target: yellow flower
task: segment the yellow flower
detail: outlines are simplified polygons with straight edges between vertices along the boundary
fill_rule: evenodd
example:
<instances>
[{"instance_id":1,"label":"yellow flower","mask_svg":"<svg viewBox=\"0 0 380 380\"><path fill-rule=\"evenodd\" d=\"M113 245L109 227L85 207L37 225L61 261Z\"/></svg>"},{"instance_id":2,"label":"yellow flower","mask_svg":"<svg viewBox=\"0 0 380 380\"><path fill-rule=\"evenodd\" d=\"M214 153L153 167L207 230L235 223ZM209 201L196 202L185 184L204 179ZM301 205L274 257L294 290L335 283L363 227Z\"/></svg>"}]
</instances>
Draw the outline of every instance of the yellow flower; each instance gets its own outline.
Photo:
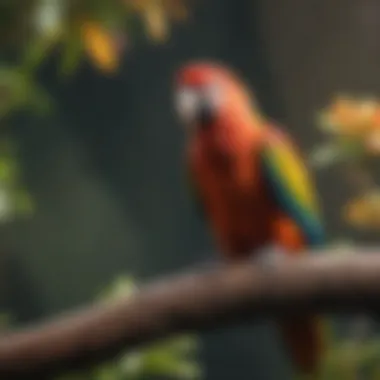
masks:
<instances>
[{"instance_id":1,"label":"yellow flower","mask_svg":"<svg viewBox=\"0 0 380 380\"><path fill-rule=\"evenodd\" d=\"M367 134L366 134L364 142L365 148L367 153L374 156L380 155L380 129L376 128L375 130L371 131Z\"/></svg>"},{"instance_id":2,"label":"yellow flower","mask_svg":"<svg viewBox=\"0 0 380 380\"><path fill-rule=\"evenodd\" d=\"M377 104L377 106L373 116L373 124L374 128L379 128L380 130L380 104Z\"/></svg>"},{"instance_id":3,"label":"yellow flower","mask_svg":"<svg viewBox=\"0 0 380 380\"><path fill-rule=\"evenodd\" d=\"M380 228L380 191L373 191L368 194L353 200L346 205L343 211L344 213L344 218L347 222L353 226L361 228Z\"/></svg>"},{"instance_id":4,"label":"yellow flower","mask_svg":"<svg viewBox=\"0 0 380 380\"><path fill-rule=\"evenodd\" d=\"M375 115L379 105L373 100L361 100L361 101L345 96L338 96L332 104L327 110L325 114L326 121L335 127L335 131L339 134L348 137L352 137L363 136L373 124Z\"/></svg>"},{"instance_id":5,"label":"yellow flower","mask_svg":"<svg viewBox=\"0 0 380 380\"><path fill-rule=\"evenodd\" d=\"M100 24L92 21L84 22L81 24L82 38L85 50L92 61L101 71L109 73L115 72L119 65L119 55L116 42L111 33Z\"/></svg>"},{"instance_id":6,"label":"yellow flower","mask_svg":"<svg viewBox=\"0 0 380 380\"><path fill-rule=\"evenodd\" d=\"M365 146L367 152L371 155L379 155L380 153L380 106L377 105L376 109L373 114L370 127L364 137L364 148Z\"/></svg>"},{"instance_id":7,"label":"yellow flower","mask_svg":"<svg viewBox=\"0 0 380 380\"><path fill-rule=\"evenodd\" d=\"M343 211L344 217L345 220L350 224L358 227L359 226L361 227L366 225L368 222L368 211L366 207L363 203L359 202L354 202L347 205L346 205Z\"/></svg>"}]
</instances>

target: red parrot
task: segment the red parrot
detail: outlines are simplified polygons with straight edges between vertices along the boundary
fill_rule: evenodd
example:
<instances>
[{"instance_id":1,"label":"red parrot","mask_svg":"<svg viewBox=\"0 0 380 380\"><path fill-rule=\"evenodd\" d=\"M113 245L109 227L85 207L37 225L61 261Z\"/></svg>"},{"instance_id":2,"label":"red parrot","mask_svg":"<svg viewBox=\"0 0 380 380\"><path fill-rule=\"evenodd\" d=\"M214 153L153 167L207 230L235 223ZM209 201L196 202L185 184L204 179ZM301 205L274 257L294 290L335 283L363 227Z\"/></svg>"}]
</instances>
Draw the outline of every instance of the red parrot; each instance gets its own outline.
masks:
<instances>
[{"instance_id":1,"label":"red parrot","mask_svg":"<svg viewBox=\"0 0 380 380\"><path fill-rule=\"evenodd\" d=\"M175 75L175 95L177 112L187 131L187 170L194 196L209 224L218 247L225 260L232 261L250 257L265 258L271 246L276 246L283 255L301 255L305 248L321 245L324 241L324 232L314 188L301 155L287 135L271 123L260 113L253 97L243 82L232 72L222 65L205 62L194 62L183 66ZM281 319L278 324L285 346L296 369L302 374L313 374L317 371L323 350L321 325L318 316Z\"/></svg>"}]
</instances>

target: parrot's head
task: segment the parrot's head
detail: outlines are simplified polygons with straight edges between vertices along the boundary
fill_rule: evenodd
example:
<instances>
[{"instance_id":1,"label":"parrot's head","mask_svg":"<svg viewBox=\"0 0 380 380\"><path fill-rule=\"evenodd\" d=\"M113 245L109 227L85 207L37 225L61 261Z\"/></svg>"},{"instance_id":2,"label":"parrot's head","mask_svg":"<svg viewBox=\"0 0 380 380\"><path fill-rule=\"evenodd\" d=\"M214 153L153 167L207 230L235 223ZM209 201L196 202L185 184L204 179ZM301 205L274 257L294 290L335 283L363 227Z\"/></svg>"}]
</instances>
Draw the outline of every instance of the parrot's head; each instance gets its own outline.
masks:
<instances>
[{"instance_id":1,"label":"parrot's head","mask_svg":"<svg viewBox=\"0 0 380 380\"><path fill-rule=\"evenodd\" d=\"M176 73L175 80L175 104L176 112L181 122L191 131L200 129L206 130L210 127L214 128L220 125L219 120L224 119L229 115L252 115L255 108L254 100L248 90L240 79L232 72L228 69L218 64L203 62L188 63Z\"/></svg>"}]
</instances>

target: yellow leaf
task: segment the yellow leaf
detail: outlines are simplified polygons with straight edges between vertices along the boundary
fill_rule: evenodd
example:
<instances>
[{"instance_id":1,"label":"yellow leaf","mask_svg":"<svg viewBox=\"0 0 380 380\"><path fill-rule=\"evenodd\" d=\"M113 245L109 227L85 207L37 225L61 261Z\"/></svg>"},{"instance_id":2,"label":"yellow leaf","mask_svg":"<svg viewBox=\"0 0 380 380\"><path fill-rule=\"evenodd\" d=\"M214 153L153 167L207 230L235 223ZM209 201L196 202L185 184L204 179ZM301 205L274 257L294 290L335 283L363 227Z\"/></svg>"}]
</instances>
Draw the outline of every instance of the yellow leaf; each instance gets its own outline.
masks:
<instances>
[{"instance_id":1,"label":"yellow leaf","mask_svg":"<svg viewBox=\"0 0 380 380\"><path fill-rule=\"evenodd\" d=\"M172 18L176 21L184 21L188 16L188 10L185 5L184 1L178 0L164 0L164 4L165 8Z\"/></svg>"},{"instance_id":2,"label":"yellow leaf","mask_svg":"<svg viewBox=\"0 0 380 380\"><path fill-rule=\"evenodd\" d=\"M169 20L180 21L184 21L188 16L188 10L185 4L185 0L124 0L126 6L138 13L143 22L144 22L147 34L155 41L164 42L169 37Z\"/></svg>"},{"instance_id":3,"label":"yellow leaf","mask_svg":"<svg viewBox=\"0 0 380 380\"><path fill-rule=\"evenodd\" d=\"M349 202L345 207L343 211L345 220L350 224L356 227L365 228L375 229L380 228L380 192L376 191L372 191L364 196L360 197Z\"/></svg>"},{"instance_id":4,"label":"yellow leaf","mask_svg":"<svg viewBox=\"0 0 380 380\"><path fill-rule=\"evenodd\" d=\"M344 219L350 224L358 227L362 227L367 225L369 220L369 214L365 204L358 202L352 202L345 206L343 212Z\"/></svg>"},{"instance_id":5,"label":"yellow leaf","mask_svg":"<svg viewBox=\"0 0 380 380\"><path fill-rule=\"evenodd\" d=\"M162 42L168 38L169 31L168 24L167 16L162 6L159 2L155 1L151 1L147 7L144 10L142 17L144 21L147 32L151 38L155 39L154 40Z\"/></svg>"},{"instance_id":6,"label":"yellow leaf","mask_svg":"<svg viewBox=\"0 0 380 380\"><path fill-rule=\"evenodd\" d=\"M113 73L118 69L119 63L119 54L117 50L117 45L111 33L99 24L95 22L84 22L82 25L82 37L85 49L88 55L99 70L108 73Z\"/></svg>"},{"instance_id":7,"label":"yellow leaf","mask_svg":"<svg viewBox=\"0 0 380 380\"><path fill-rule=\"evenodd\" d=\"M125 0L124 2L127 7L130 7L135 10L139 12L143 12L151 0Z\"/></svg>"}]
</instances>

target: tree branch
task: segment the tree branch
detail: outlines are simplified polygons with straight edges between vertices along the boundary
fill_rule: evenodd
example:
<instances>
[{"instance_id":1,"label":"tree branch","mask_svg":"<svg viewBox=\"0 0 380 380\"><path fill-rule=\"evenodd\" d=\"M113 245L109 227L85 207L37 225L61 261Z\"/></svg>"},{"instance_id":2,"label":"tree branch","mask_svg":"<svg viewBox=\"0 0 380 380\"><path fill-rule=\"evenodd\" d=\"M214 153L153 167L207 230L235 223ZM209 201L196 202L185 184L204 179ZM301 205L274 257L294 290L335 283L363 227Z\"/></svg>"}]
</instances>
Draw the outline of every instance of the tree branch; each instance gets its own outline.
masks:
<instances>
[{"instance_id":1,"label":"tree branch","mask_svg":"<svg viewBox=\"0 0 380 380\"><path fill-rule=\"evenodd\" d=\"M199 331L249 321L260 317L319 312L361 311L377 313L380 306L380 255L368 253L348 256L329 255L324 253L283 263L266 271L260 270L252 262L220 267L210 271L178 275L155 282L141 289L132 299L117 301L110 304L95 305L55 320L3 335L0 340L0 379L41 378L64 370L84 367L111 358L121 350L135 348L139 345L171 334L187 331Z\"/></svg>"}]
</instances>

